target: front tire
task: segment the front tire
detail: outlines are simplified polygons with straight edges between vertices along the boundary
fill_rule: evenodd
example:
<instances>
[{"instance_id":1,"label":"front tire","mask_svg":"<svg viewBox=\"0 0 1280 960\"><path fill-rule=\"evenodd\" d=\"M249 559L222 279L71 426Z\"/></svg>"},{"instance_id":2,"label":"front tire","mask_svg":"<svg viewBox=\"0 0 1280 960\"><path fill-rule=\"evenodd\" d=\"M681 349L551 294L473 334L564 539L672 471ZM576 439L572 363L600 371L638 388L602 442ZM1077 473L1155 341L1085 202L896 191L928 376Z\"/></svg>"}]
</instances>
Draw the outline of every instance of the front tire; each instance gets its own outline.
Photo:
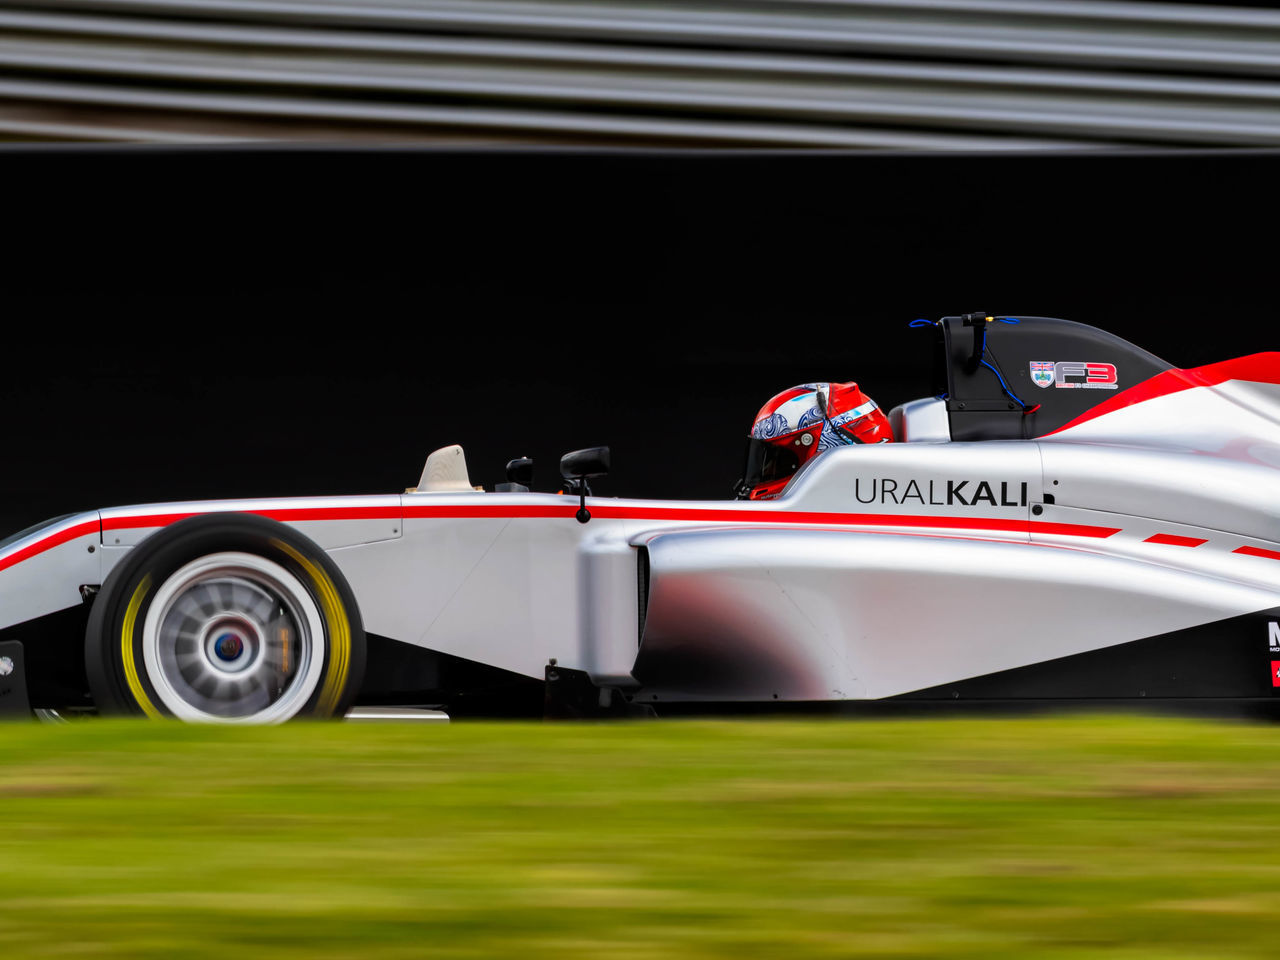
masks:
<instances>
[{"instance_id":1,"label":"front tire","mask_svg":"<svg viewBox=\"0 0 1280 960\"><path fill-rule=\"evenodd\" d=\"M364 673L365 643L355 598L335 563L311 540L282 523L247 514L207 514L174 523L133 548L106 579L90 613L84 654L91 690L100 713L174 717L185 721L224 723L277 723L297 717L342 717L360 685Z\"/></svg>"}]
</instances>

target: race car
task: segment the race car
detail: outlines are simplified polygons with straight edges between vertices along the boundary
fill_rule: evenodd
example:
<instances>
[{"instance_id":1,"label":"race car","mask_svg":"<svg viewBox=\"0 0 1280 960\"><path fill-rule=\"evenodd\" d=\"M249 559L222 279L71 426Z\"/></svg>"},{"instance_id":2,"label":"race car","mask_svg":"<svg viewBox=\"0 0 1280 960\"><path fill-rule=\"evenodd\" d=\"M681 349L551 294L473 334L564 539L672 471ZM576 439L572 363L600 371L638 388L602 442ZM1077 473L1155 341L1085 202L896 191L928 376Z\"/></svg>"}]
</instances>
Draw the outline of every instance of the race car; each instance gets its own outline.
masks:
<instances>
[{"instance_id":1,"label":"race car","mask_svg":"<svg viewBox=\"0 0 1280 960\"><path fill-rule=\"evenodd\" d=\"M609 469L607 449L576 451L561 462L567 492L530 492L527 461L512 461L509 482L490 492L472 487L458 446L433 452L416 487L401 494L164 504L110 508L53 519L0 541L0 709L127 714L207 722L272 723L299 717L341 717L355 704L411 704L470 714L598 715L750 705L1059 702L1224 703L1270 709L1280 685L1280 353L1265 353L1182 370L1105 331L1061 319L967 314L919 324L932 334L936 381L928 394L889 412L895 442L844 444L809 459L769 498L695 502L610 499L590 495L589 482Z\"/></svg>"}]
</instances>

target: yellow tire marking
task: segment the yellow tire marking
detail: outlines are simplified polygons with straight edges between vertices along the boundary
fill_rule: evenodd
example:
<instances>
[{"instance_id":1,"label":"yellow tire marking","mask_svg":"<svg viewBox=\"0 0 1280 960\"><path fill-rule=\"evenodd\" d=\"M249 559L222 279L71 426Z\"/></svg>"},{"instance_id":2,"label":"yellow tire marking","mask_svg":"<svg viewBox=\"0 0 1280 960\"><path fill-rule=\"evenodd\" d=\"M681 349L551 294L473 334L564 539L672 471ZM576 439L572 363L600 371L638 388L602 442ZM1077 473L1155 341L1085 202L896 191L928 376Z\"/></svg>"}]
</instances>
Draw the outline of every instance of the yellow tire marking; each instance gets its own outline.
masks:
<instances>
[{"instance_id":1,"label":"yellow tire marking","mask_svg":"<svg viewBox=\"0 0 1280 960\"><path fill-rule=\"evenodd\" d=\"M138 613L151 585L151 577L148 572L139 583L127 606L122 628L122 654L125 674L128 687L135 700L142 709L145 715L153 719L160 719L162 715L151 702L142 686L134 660L133 641L134 630Z\"/></svg>"},{"instance_id":2,"label":"yellow tire marking","mask_svg":"<svg viewBox=\"0 0 1280 960\"><path fill-rule=\"evenodd\" d=\"M270 544L281 549L302 566L311 578L319 593L324 615L329 626L330 638L330 663L317 704L318 710L323 717L334 713L346 683L350 659L351 635L349 623L335 585L325 572L308 558L288 544L273 538Z\"/></svg>"}]
</instances>

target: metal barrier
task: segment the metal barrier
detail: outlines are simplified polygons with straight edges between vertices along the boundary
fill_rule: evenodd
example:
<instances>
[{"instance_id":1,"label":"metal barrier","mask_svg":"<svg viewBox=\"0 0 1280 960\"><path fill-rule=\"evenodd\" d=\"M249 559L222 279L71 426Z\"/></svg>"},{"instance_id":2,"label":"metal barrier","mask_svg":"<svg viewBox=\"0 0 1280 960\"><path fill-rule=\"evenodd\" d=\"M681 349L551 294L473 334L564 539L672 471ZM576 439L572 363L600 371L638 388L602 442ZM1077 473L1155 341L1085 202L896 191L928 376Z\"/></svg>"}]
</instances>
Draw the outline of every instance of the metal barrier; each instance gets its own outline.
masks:
<instances>
[{"instance_id":1,"label":"metal barrier","mask_svg":"<svg viewBox=\"0 0 1280 960\"><path fill-rule=\"evenodd\" d=\"M696 0L546 2L503 0L6 0L0 4L0 136L126 140L351 139L719 146L866 147L917 149L1053 149L1107 146L1260 146L1280 143L1280 12L1264 9L1087 0Z\"/></svg>"}]
</instances>

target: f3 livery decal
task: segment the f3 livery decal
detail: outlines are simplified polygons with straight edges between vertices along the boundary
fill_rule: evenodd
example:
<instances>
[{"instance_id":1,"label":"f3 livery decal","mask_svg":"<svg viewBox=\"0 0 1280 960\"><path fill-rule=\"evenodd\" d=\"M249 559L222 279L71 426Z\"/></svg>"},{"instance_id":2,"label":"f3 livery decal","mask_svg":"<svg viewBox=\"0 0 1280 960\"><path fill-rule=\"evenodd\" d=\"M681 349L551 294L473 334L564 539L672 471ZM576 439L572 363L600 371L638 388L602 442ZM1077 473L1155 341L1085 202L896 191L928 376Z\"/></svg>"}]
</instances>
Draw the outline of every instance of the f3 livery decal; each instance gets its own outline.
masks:
<instances>
[{"instance_id":1,"label":"f3 livery decal","mask_svg":"<svg viewBox=\"0 0 1280 960\"><path fill-rule=\"evenodd\" d=\"M1030 375L1033 383L1040 388L1097 389L1114 390L1118 388L1117 368L1114 364L1091 362L1058 362L1030 361Z\"/></svg>"}]
</instances>

